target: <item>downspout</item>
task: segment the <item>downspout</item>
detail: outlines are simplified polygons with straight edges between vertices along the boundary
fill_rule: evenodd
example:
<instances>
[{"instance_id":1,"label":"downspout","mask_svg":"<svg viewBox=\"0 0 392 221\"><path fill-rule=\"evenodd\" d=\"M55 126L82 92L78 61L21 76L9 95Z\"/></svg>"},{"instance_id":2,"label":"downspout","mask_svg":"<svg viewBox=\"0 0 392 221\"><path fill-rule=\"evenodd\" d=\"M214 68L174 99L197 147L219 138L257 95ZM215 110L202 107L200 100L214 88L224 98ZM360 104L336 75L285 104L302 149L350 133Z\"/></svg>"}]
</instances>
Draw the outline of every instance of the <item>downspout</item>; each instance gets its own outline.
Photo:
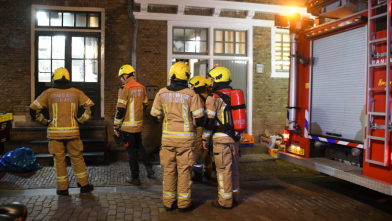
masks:
<instances>
[{"instance_id":1,"label":"downspout","mask_svg":"<svg viewBox=\"0 0 392 221\"><path fill-rule=\"evenodd\" d=\"M129 16L132 20L134 24L132 48L132 66L135 70L137 74L136 58L136 48L137 44L138 28L138 22L134 16L133 13L134 0L128 0L128 14ZM135 77L136 81L137 79L137 75Z\"/></svg>"},{"instance_id":2,"label":"downspout","mask_svg":"<svg viewBox=\"0 0 392 221\"><path fill-rule=\"evenodd\" d=\"M294 33L291 33L290 36L290 80L289 85L290 83L290 88L289 95L290 93L289 102L289 107L287 107L289 112L289 123L288 130L293 131L301 135L301 131L298 125L297 120L297 84L298 80L297 71L297 56L296 58L297 50L297 42L295 30Z\"/></svg>"}]
</instances>

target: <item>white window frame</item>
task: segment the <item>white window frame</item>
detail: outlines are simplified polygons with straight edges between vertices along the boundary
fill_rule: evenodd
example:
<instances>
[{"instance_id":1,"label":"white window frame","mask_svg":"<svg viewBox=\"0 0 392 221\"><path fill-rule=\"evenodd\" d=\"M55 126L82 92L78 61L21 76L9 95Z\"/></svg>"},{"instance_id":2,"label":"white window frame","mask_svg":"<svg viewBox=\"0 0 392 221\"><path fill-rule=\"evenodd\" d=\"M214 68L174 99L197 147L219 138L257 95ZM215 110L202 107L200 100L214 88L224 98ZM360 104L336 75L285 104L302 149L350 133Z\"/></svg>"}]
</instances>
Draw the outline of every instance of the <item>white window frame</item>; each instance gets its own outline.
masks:
<instances>
[{"instance_id":1,"label":"white window frame","mask_svg":"<svg viewBox=\"0 0 392 221\"><path fill-rule=\"evenodd\" d=\"M213 68L213 60L238 60L247 61L247 91L243 91L248 94L247 101L247 106L250 108L247 108L247 128L248 134L252 135L252 114L253 84L253 25L241 25L219 24L212 24L209 22L194 22L168 21L167 58L167 73L168 85L169 83L169 74L172 63L172 58L183 59L202 59L208 61L208 67ZM207 42L208 40L208 55L199 55L177 54L172 53L172 31L173 27L189 27L208 28ZM246 40L247 54L246 56L242 56L214 55L213 51L214 47L214 29L218 29L237 30L246 31L247 35Z\"/></svg>"},{"instance_id":2,"label":"white window frame","mask_svg":"<svg viewBox=\"0 0 392 221\"><path fill-rule=\"evenodd\" d=\"M289 30L285 29L281 29L274 27L272 27L271 30L271 76L269 77L276 78L289 78L289 71L276 71L276 66L275 68L276 63L275 56L276 55L275 50L276 38L276 34L289 34Z\"/></svg>"},{"instance_id":3,"label":"white window frame","mask_svg":"<svg viewBox=\"0 0 392 221\"><path fill-rule=\"evenodd\" d=\"M57 6L41 5L37 5L33 4L31 10L31 104L35 99L35 61L35 31L70 32L93 32L100 33L101 37L100 47L101 47L100 67L101 71L101 96L101 114L100 112L101 117L104 117L104 85L105 55L104 51L105 51L105 8L87 7L71 7ZM51 28L45 28L35 27L35 21L36 11L40 9L55 10L73 11L77 12L78 11L101 12L101 29L85 29L65 28L61 27L60 29L49 27Z\"/></svg>"}]
</instances>

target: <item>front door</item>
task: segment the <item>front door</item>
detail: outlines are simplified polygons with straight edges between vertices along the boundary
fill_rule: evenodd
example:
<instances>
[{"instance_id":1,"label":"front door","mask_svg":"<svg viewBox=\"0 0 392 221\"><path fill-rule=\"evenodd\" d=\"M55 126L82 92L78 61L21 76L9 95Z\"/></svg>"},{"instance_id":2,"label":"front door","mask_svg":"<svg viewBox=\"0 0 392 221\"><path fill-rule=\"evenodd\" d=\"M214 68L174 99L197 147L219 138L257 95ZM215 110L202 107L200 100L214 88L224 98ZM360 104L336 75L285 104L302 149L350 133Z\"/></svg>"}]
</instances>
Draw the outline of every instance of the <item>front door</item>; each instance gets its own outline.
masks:
<instances>
[{"instance_id":1,"label":"front door","mask_svg":"<svg viewBox=\"0 0 392 221\"><path fill-rule=\"evenodd\" d=\"M36 50L35 61L35 97L37 97L45 90L53 86L51 76L55 69L62 67L66 68L70 74L70 86L83 91L95 104L95 110L92 117L100 117L101 98L100 81L100 33L52 32L36 32L35 46ZM82 107L79 111L79 117L84 111ZM43 113L47 116L47 113Z\"/></svg>"}]
</instances>

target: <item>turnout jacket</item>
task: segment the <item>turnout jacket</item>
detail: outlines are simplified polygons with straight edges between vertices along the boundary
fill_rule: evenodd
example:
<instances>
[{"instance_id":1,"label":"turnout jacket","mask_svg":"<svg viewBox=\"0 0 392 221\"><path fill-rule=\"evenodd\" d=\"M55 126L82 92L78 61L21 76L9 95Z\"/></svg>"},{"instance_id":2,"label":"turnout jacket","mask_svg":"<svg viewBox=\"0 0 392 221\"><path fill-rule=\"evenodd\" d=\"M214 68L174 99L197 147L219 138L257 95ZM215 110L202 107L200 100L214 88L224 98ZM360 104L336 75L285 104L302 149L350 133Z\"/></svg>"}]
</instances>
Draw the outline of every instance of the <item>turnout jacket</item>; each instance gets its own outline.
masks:
<instances>
[{"instance_id":1,"label":"turnout jacket","mask_svg":"<svg viewBox=\"0 0 392 221\"><path fill-rule=\"evenodd\" d=\"M91 108L94 104L83 92L75 88L70 87L66 89L50 88L44 91L30 106L31 111L30 113L33 119L37 121L43 125L47 125L49 123L47 131L47 138L52 139L70 139L79 138L80 135L78 123L84 123L90 119L92 113ZM46 119L40 111L45 108L49 110L50 120ZM85 111L80 118L77 119L78 107L83 107Z\"/></svg>"},{"instance_id":2,"label":"turnout jacket","mask_svg":"<svg viewBox=\"0 0 392 221\"><path fill-rule=\"evenodd\" d=\"M121 127L122 131L130 133L136 133L141 132L142 128L143 118L143 111L144 107L148 105L148 100L145 87L139 83L135 81L134 77L130 77L125 80L125 84L119 89L117 105L117 112L114 121L114 129L118 129Z\"/></svg>"},{"instance_id":3,"label":"turnout jacket","mask_svg":"<svg viewBox=\"0 0 392 221\"><path fill-rule=\"evenodd\" d=\"M207 97L206 104L206 110L207 118L210 120L215 120L215 128L220 125L218 121L214 119L217 118L224 124L230 119L225 119L224 114L224 110L227 105L226 104L223 100L216 95L212 94ZM211 135L214 143L233 143L235 142L233 138L232 138L226 134L221 132L217 132L208 128L207 129L204 125L202 139L209 142ZM230 90L218 90L221 92L225 94L230 93Z\"/></svg>"},{"instance_id":4,"label":"turnout jacket","mask_svg":"<svg viewBox=\"0 0 392 221\"><path fill-rule=\"evenodd\" d=\"M155 117L164 116L163 123L162 146L189 147L195 146L196 130L193 120L204 116L204 110L200 96L192 90L187 88L177 91L171 91L166 88L160 89L155 98L151 111L151 115Z\"/></svg>"}]
</instances>

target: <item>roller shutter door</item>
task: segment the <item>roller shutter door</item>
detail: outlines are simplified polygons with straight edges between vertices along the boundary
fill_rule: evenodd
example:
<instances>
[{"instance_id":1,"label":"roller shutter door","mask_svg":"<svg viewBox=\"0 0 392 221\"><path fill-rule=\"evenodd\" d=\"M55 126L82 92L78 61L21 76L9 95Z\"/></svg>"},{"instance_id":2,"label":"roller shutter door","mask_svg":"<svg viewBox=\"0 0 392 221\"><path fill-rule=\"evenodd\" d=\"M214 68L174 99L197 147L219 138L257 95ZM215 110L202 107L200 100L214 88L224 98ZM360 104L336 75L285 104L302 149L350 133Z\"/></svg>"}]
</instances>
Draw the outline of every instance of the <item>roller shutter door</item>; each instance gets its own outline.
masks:
<instances>
[{"instance_id":1,"label":"roller shutter door","mask_svg":"<svg viewBox=\"0 0 392 221\"><path fill-rule=\"evenodd\" d=\"M310 135L319 136L359 142L363 144L364 136L366 101L366 46L366 26L319 39L313 41L313 52L314 62L312 70L312 84L310 118Z\"/></svg>"}]
</instances>

